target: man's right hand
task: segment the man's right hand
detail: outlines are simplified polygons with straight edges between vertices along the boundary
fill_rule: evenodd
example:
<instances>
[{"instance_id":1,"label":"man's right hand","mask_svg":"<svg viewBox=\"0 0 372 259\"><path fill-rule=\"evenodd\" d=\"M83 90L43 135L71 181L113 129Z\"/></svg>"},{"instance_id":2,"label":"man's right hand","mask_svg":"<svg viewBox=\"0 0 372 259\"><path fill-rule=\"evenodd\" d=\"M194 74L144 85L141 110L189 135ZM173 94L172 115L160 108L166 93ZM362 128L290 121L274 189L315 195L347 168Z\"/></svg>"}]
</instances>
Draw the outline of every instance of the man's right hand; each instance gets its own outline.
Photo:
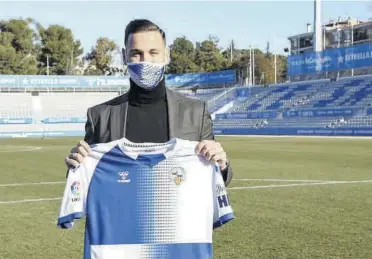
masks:
<instances>
[{"instance_id":1,"label":"man's right hand","mask_svg":"<svg viewBox=\"0 0 372 259\"><path fill-rule=\"evenodd\" d=\"M65 159L66 166L69 168L72 167L77 167L91 151L90 147L89 147L88 143L83 140L81 140L77 145L77 146L72 149L69 155Z\"/></svg>"}]
</instances>

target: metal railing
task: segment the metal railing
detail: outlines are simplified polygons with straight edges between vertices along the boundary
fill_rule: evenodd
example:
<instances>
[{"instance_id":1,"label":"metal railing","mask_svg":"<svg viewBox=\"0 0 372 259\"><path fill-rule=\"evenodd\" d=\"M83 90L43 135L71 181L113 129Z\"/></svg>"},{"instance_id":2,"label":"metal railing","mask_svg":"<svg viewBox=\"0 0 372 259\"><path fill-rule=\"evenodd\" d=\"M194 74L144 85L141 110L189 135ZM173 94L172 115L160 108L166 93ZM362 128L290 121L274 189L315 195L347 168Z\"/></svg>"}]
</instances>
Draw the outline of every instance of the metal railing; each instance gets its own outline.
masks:
<instances>
[{"instance_id":1,"label":"metal railing","mask_svg":"<svg viewBox=\"0 0 372 259\"><path fill-rule=\"evenodd\" d=\"M232 87L222 92L222 93L215 96L210 100L207 101L208 107L210 108L214 108L218 102L231 96L232 93L235 93L236 87Z\"/></svg>"}]
</instances>

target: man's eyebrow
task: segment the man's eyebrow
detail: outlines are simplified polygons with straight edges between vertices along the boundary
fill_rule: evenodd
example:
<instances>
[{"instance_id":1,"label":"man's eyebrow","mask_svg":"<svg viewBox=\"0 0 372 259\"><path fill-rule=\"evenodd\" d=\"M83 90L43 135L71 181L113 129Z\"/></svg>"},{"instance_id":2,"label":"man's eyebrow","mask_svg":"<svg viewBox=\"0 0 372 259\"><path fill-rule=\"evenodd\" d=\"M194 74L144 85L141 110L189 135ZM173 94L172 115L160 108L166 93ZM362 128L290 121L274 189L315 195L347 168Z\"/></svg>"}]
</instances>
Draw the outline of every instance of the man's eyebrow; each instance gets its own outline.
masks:
<instances>
[{"instance_id":1,"label":"man's eyebrow","mask_svg":"<svg viewBox=\"0 0 372 259\"><path fill-rule=\"evenodd\" d=\"M130 52L143 52L141 50L137 49L131 49Z\"/></svg>"}]
</instances>

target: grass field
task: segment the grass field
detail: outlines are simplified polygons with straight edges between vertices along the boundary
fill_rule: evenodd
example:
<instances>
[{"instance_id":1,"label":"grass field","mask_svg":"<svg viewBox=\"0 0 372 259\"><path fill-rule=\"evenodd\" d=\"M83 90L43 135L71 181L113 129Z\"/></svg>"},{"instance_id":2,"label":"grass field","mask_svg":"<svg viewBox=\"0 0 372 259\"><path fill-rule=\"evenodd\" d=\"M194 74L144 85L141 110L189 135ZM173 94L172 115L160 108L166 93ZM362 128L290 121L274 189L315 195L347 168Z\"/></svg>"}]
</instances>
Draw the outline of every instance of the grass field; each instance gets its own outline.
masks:
<instances>
[{"instance_id":1,"label":"grass field","mask_svg":"<svg viewBox=\"0 0 372 259\"><path fill-rule=\"evenodd\" d=\"M229 186L230 199L237 218L216 232L214 237L215 259L247 259L251 258L266 259L338 258L367 259L372 257L372 139L340 139L240 137L219 137L231 160L234 171L234 179ZM49 182L64 182L65 175L64 157L77 142L77 139L62 139L28 140L24 139L8 140L0 139L0 259L61 259L82 258L84 220L79 221L72 230L61 230L56 228L56 220L61 200L34 200L41 199L60 198L65 184ZM28 183L43 183L45 184L23 185Z\"/></svg>"}]
</instances>

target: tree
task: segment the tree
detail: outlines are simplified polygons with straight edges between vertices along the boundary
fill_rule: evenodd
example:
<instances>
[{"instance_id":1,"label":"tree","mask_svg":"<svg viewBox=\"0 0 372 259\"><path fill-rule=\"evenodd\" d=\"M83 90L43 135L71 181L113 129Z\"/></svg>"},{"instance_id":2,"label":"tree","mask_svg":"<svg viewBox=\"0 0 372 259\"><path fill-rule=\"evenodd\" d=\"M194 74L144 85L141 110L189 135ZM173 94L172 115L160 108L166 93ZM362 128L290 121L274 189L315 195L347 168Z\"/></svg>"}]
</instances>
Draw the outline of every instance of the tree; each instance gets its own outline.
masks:
<instances>
[{"instance_id":1,"label":"tree","mask_svg":"<svg viewBox=\"0 0 372 259\"><path fill-rule=\"evenodd\" d=\"M250 76L249 72L249 68L250 60L249 50L245 49L241 49L239 50L235 50L237 54L234 59L232 65L231 63L230 68L235 69L239 71L239 74L243 80L245 80Z\"/></svg>"},{"instance_id":2,"label":"tree","mask_svg":"<svg viewBox=\"0 0 372 259\"><path fill-rule=\"evenodd\" d=\"M277 66L278 82L286 82L287 80L287 57L284 55L277 55Z\"/></svg>"},{"instance_id":3,"label":"tree","mask_svg":"<svg viewBox=\"0 0 372 259\"><path fill-rule=\"evenodd\" d=\"M82 59L83 50L79 40L75 39L71 30L59 25L52 25L46 28L36 21L30 18L24 19L13 19L0 21L0 74L46 74L48 59L49 63L49 72L53 75L79 74L92 75L107 75L120 74L120 66L113 65L119 47L110 39L102 37L98 39L95 46ZM245 79L249 76L250 58L250 49L237 49L233 39L227 48L223 50L218 46L220 40L215 36L209 35L207 39L195 45L185 37L176 38L170 47L170 54L171 60L166 72L175 74L218 71L228 69L236 69L241 78ZM268 42L266 48L262 51L255 48L255 70L256 84L263 74L266 78L262 83L274 83L274 56L270 51L270 46ZM277 82L286 82L287 64L287 57L277 54Z\"/></svg>"},{"instance_id":4,"label":"tree","mask_svg":"<svg viewBox=\"0 0 372 259\"><path fill-rule=\"evenodd\" d=\"M79 40L75 40L71 30L62 26L58 25L52 25L45 29L41 25L38 29L41 40L41 53L39 57L40 65L40 73L45 75L47 60L48 57L49 59L50 74L56 75L60 75L73 74L74 69L79 57L83 54L83 49L81 48L81 44Z\"/></svg>"},{"instance_id":5,"label":"tree","mask_svg":"<svg viewBox=\"0 0 372 259\"><path fill-rule=\"evenodd\" d=\"M231 66L234 60L238 59L241 56L237 55L239 54L239 52L235 47L235 43L233 39L230 43L228 48L223 51L222 52L223 57L230 62L229 66Z\"/></svg>"},{"instance_id":6,"label":"tree","mask_svg":"<svg viewBox=\"0 0 372 259\"><path fill-rule=\"evenodd\" d=\"M270 44L268 40L266 47L266 57L270 57L270 53L271 55L270 50Z\"/></svg>"},{"instance_id":7,"label":"tree","mask_svg":"<svg viewBox=\"0 0 372 259\"><path fill-rule=\"evenodd\" d=\"M216 37L210 36L208 40L196 44L196 51L195 62L198 67L200 72L205 72L218 71L224 69L228 66L228 61L224 57L221 52L221 51L218 47L218 40Z\"/></svg>"},{"instance_id":8,"label":"tree","mask_svg":"<svg viewBox=\"0 0 372 259\"><path fill-rule=\"evenodd\" d=\"M274 59L270 57L268 57L262 52L256 49L255 54L255 73L256 77L261 78L261 75L264 74L263 80L261 83L263 84L267 84L274 83Z\"/></svg>"},{"instance_id":9,"label":"tree","mask_svg":"<svg viewBox=\"0 0 372 259\"><path fill-rule=\"evenodd\" d=\"M274 77L275 73L274 68L274 56L270 52L267 56L267 48L265 53L259 49L253 49L255 60L254 64L255 84L271 84L275 82L275 78ZM250 76L249 68L250 68L250 49L235 49L235 57L232 64L230 68L238 70L238 74L245 80ZM286 57L282 55L277 55L277 81L278 83L286 81Z\"/></svg>"},{"instance_id":10,"label":"tree","mask_svg":"<svg viewBox=\"0 0 372 259\"><path fill-rule=\"evenodd\" d=\"M15 74L17 63L17 54L15 50L12 46L5 46L0 44L0 74Z\"/></svg>"},{"instance_id":11,"label":"tree","mask_svg":"<svg viewBox=\"0 0 372 259\"><path fill-rule=\"evenodd\" d=\"M100 37L97 41L96 46L92 48L90 52L86 55L84 59L88 62L88 67L83 74L96 75L102 75L110 73L113 57L114 52L116 51L118 47L115 42L107 38Z\"/></svg>"},{"instance_id":12,"label":"tree","mask_svg":"<svg viewBox=\"0 0 372 259\"><path fill-rule=\"evenodd\" d=\"M34 31L30 27L31 19L11 19L7 21L0 21L0 73L5 74L33 74L37 73L37 61L35 55L36 49L34 45L35 35Z\"/></svg>"},{"instance_id":13,"label":"tree","mask_svg":"<svg viewBox=\"0 0 372 259\"><path fill-rule=\"evenodd\" d=\"M177 74L197 72L198 68L195 63L195 49L193 43L185 37L180 38L176 38L173 43L170 47L170 63L167 72Z\"/></svg>"},{"instance_id":14,"label":"tree","mask_svg":"<svg viewBox=\"0 0 372 259\"><path fill-rule=\"evenodd\" d=\"M7 32L12 34L13 35L11 43L16 52L22 53L26 55L32 52L33 46L33 31L29 26L29 22L25 20L19 19L12 19L8 21L4 21L0 22L0 29L2 33L6 33Z\"/></svg>"}]
</instances>

